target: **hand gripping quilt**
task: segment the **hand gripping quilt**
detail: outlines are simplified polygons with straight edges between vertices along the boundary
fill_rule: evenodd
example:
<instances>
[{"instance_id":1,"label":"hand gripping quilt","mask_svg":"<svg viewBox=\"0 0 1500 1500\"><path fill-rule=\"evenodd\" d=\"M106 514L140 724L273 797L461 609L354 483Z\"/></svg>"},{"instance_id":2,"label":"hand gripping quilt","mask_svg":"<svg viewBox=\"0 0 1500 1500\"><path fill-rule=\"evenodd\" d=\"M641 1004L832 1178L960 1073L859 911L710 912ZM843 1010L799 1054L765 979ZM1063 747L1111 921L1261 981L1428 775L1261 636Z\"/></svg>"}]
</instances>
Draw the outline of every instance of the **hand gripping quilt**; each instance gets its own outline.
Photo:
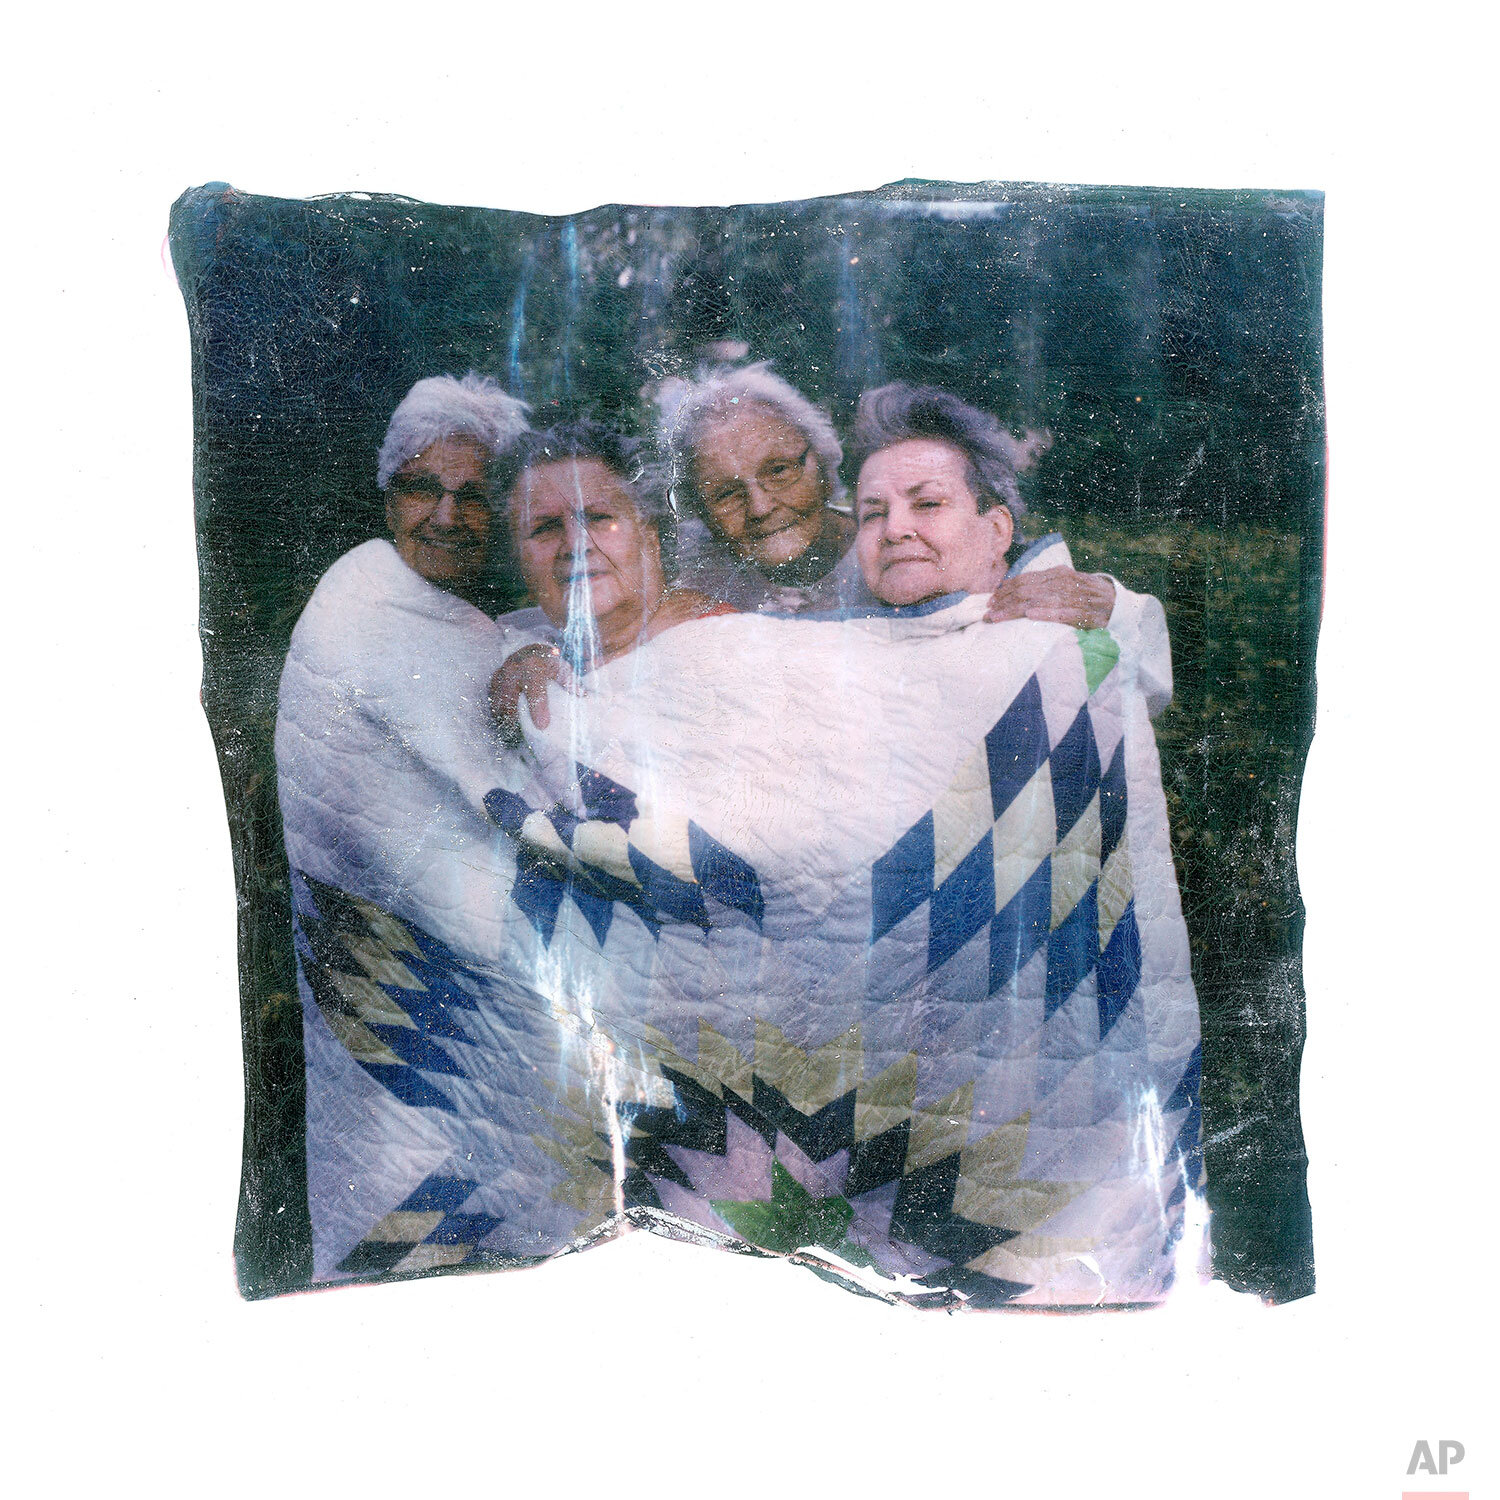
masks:
<instances>
[{"instance_id":1,"label":"hand gripping quilt","mask_svg":"<svg viewBox=\"0 0 1500 1500\"><path fill-rule=\"evenodd\" d=\"M584 678L581 695L552 691L550 726L494 762L488 794L460 790L464 880L380 880L319 829L319 858L299 859L299 799L285 795L308 1067L308 1165L317 1279L328 1281L521 1263L599 1240L632 1222L682 1237L795 1258L874 1295L925 1305L1096 1305L1159 1301L1185 1256L1184 1225L1201 1190L1198 1021L1154 741L1135 666L1110 634L1031 622L984 624L982 598L839 619L730 616L682 626ZM478 871L484 899L428 910L412 891L473 889Z\"/></svg>"}]
</instances>

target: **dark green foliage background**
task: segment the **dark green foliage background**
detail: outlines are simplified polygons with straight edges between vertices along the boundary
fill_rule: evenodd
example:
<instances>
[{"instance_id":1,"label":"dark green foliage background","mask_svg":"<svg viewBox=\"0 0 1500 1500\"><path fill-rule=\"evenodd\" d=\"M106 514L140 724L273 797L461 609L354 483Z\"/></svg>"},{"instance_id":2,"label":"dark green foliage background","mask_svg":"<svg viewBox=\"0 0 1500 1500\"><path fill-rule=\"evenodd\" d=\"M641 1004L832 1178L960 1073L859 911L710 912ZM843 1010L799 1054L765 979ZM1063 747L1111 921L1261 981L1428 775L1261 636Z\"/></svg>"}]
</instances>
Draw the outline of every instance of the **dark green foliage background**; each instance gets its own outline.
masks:
<instances>
[{"instance_id":1,"label":"dark green foliage background","mask_svg":"<svg viewBox=\"0 0 1500 1500\"><path fill-rule=\"evenodd\" d=\"M298 202L249 197L217 184L188 193L173 207L170 242L192 329L205 705L221 762L237 870L247 1091L244 1173L236 1249L242 1290L255 1297L306 1285L310 1272L304 1179L301 1035L271 742L277 681L292 626L322 571L346 549L383 529L373 463L390 411L418 377L477 368L534 404L534 422L583 408L625 424L645 422L644 385L690 366L705 343L737 340L847 422L861 388L890 379L932 381L1055 441L1029 481L1032 533L1063 530L1081 568L1104 569L1164 601L1172 634L1178 691L1157 729L1204 1028L1204 1127L1216 1273L1235 1286L1284 1300L1312 1290L1312 1253L1297 1086L1305 1017L1300 968L1302 913L1294 862L1297 801L1313 715L1312 672L1321 580L1323 429L1320 302L1322 207L1317 194L904 183L852 197L741 208L601 208L566 220L353 196ZM497 577L493 607L519 602Z\"/></svg>"}]
</instances>

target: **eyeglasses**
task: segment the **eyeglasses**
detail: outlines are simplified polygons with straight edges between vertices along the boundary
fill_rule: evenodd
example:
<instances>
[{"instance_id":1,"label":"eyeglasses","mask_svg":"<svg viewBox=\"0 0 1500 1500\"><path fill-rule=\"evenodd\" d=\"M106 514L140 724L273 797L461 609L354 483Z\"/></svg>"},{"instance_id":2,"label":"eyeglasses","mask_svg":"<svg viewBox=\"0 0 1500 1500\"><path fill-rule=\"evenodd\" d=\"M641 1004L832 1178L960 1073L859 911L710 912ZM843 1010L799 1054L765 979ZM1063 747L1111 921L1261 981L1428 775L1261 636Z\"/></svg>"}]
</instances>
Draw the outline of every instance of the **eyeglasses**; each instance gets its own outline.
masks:
<instances>
[{"instance_id":1,"label":"eyeglasses","mask_svg":"<svg viewBox=\"0 0 1500 1500\"><path fill-rule=\"evenodd\" d=\"M775 495L789 491L803 478L811 451L810 443L795 457L772 456L763 463L753 477L753 482L764 494ZM703 499L705 504L715 514L731 511L744 505L748 500L749 488L742 479L721 485Z\"/></svg>"},{"instance_id":2,"label":"eyeglasses","mask_svg":"<svg viewBox=\"0 0 1500 1500\"><path fill-rule=\"evenodd\" d=\"M450 489L434 476L415 476L408 478L396 478L391 485L395 494L402 499L419 502L435 509L446 496L451 496L459 509L489 509L489 495L485 486L475 483L464 484L457 489Z\"/></svg>"}]
</instances>

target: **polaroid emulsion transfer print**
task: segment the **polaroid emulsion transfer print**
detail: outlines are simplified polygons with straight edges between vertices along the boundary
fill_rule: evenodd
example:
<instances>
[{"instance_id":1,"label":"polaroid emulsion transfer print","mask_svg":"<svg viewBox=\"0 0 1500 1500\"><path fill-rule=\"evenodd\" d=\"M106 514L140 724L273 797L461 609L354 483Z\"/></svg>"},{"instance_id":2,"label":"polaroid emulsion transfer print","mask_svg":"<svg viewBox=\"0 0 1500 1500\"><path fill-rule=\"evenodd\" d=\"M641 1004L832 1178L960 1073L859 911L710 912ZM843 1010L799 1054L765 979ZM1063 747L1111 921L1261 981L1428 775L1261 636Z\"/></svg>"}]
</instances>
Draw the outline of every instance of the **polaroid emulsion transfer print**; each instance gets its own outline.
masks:
<instances>
[{"instance_id":1,"label":"polaroid emulsion transfer print","mask_svg":"<svg viewBox=\"0 0 1500 1500\"><path fill-rule=\"evenodd\" d=\"M1303 1019L1294 841L1320 596L1323 468L1318 194L912 183L837 198L733 208L608 207L560 218L350 195L294 203L202 187L175 205L170 242L192 329L206 707L220 756L237 867L247 1100L238 1264L245 1294L530 1264L637 1229L795 1261L868 1295L921 1306L1082 1308L1153 1304L1201 1273L1277 1301L1308 1293L1313 1271L1297 1087Z\"/></svg>"}]
</instances>

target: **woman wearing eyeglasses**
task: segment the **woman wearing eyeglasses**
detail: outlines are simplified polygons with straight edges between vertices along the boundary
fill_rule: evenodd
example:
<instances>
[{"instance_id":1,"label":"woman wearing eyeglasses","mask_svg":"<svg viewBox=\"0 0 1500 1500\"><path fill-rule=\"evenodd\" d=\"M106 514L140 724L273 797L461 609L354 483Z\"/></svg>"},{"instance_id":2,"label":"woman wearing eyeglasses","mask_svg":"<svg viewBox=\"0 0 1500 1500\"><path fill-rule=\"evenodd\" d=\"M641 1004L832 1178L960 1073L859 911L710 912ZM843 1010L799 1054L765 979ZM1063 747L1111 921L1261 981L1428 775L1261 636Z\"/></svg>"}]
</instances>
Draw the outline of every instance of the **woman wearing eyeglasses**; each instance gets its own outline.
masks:
<instances>
[{"instance_id":1,"label":"woman wearing eyeglasses","mask_svg":"<svg viewBox=\"0 0 1500 1500\"><path fill-rule=\"evenodd\" d=\"M678 580L740 609L796 613L848 604L859 597L862 578L851 553L856 528L846 511L839 469L843 452L829 417L764 363L706 367L692 380L666 380L657 394L660 446L669 459L673 493L687 519L679 541Z\"/></svg>"}]
</instances>

